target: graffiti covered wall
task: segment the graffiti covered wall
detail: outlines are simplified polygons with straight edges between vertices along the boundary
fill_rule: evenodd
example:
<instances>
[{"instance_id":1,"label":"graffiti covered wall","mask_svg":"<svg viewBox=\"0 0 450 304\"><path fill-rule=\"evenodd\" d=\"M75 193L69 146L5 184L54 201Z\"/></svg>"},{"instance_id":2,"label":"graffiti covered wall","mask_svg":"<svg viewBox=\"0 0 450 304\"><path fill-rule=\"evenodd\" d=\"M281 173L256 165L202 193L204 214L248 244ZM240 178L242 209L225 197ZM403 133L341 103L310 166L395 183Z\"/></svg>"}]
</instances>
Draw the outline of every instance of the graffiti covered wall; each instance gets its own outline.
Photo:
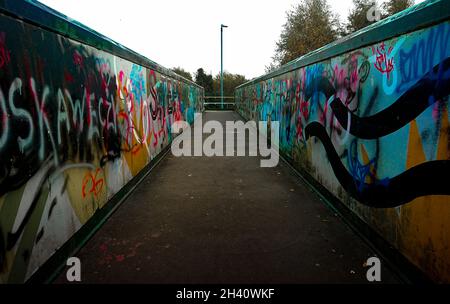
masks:
<instances>
[{"instance_id":1,"label":"graffiti covered wall","mask_svg":"<svg viewBox=\"0 0 450 304\"><path fill-rule=\"evenodd\" d=\"M23 282L83 225L117 192L171 142L170 126L174 122L182 119L192 123L195 112L202 112L203 89L174 75L168 76L149 67L143 66L0 13L0 282Z\"/></svg>"},{"instance_id":2,"label":"graffiti covered wall","mask_svg":"<svg viewBox=\"0 0 450 304\"><path fill-rule=\"evenodd\" d=\"M412 262L437 281L450 282L450 130L449 126L450 110L450 22L446 21L432 26L367 46L273 77L264 77L236 89L237 111L247 119L280 121L280 150L297 166L305 170Z\"/></svg>"}]
</instances>

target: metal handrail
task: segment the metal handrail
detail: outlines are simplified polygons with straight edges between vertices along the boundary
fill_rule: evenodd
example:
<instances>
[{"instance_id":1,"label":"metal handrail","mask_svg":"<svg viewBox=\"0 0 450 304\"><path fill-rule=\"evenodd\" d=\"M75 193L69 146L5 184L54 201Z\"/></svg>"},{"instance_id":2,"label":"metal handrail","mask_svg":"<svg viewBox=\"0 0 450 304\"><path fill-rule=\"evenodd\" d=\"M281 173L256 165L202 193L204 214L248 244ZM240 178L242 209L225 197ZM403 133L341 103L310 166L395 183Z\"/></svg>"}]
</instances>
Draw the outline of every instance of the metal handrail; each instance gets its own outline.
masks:
<instances>
[{"instance_id":1,"label":"metal handrail","mask_svg":"<svg viewBox=\"0 0 450 304\"><path fill-rule=\"evenodd\" d=\"M221 96L204 96L204 99L221 99ZM233 99L236 97L232 96L225 96L222 98L227 99Z\"/></svg>"},{"instance_id":2,"label":"metal handrail","mask_svg":"<svg viewBox=\"0 0 450 304\"><path fill-rule=\"evenodd\" d=\"M204 102L205 105L222 105L220 104L229 105L233 105L236 103L234 102L223 102L225 103L217 102Z\"/></svg>"}]
</instances>

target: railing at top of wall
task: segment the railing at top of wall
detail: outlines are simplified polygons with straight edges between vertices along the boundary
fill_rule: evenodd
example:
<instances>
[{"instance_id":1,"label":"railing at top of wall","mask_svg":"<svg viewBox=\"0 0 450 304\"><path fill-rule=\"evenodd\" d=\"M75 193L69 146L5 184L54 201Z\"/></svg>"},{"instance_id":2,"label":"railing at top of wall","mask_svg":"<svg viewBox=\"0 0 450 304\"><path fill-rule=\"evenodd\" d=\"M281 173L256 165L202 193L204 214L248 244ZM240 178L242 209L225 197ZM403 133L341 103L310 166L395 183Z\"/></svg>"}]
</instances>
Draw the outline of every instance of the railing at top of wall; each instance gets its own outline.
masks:
<instances>
[{"instance_id":1,"label":"railing at top of wall","mask_svg":"<svg viewBox=\"0 0 450 304\"><path fill-rule=\"evenodd\" d=\"M224 100L222 104L221 97L219 96L205 96L204 99L204 106L205 110L234 110L235 108L235 97L233 96L224 96L223 98Z\"/></svg>"},{"instance_id":2,"label":"railing at top of wall","mask_svg":"<svg viewBox=\"0 0 450 304\"><path fill-rule=\"evenodd\" d=\"M260 82L289 72L348 52L359 48L377 43L410 32L439 23L450 18L450 1L446 0L428 0L411 7L407 9L364 28L296 59L269 73L253 79L235 88L237 89Z\"/></svg>"}]
</instances>

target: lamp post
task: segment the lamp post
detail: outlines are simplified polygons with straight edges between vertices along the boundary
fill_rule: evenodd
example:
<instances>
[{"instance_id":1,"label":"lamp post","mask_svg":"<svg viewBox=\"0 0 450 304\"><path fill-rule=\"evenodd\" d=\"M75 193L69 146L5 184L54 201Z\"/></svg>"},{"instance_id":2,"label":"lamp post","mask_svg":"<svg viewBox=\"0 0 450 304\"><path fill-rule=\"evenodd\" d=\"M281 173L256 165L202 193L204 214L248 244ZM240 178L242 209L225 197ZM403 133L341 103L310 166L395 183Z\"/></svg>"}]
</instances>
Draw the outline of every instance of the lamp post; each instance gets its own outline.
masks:
<instances>
[{"instance_id":1,"label":"lamp post","mask_svg":"<svg viewBox=\"0 0 450 304\"><path fill-rule=\"evenodd\" d=\"M221 85L221 107L223 111L223 102L224 104L223 97L223 28L227 28L228 26L221 24L221 81L220 79Z\"/></svg>"}]
</instances>

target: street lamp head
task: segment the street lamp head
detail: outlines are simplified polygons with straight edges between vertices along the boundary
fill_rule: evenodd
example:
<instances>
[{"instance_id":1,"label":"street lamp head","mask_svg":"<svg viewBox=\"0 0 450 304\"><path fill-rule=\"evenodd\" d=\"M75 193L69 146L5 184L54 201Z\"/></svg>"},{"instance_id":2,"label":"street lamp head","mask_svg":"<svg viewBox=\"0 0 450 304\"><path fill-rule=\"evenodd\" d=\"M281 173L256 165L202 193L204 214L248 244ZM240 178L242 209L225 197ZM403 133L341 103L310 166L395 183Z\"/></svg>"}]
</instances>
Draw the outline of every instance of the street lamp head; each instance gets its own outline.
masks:
<instances>
[{"instance_id":1,"label":"street lamp head","mask_svg":"<svg viewBox=\"0 0 450 304\"><path fill-rule=\"evenodd\" d=\"M220 81L220 90L221 100L222 110L223 108L223 28L227 28L228 26L221 24L221 60L221 64Z\"/></svg>"}]
</instances>

